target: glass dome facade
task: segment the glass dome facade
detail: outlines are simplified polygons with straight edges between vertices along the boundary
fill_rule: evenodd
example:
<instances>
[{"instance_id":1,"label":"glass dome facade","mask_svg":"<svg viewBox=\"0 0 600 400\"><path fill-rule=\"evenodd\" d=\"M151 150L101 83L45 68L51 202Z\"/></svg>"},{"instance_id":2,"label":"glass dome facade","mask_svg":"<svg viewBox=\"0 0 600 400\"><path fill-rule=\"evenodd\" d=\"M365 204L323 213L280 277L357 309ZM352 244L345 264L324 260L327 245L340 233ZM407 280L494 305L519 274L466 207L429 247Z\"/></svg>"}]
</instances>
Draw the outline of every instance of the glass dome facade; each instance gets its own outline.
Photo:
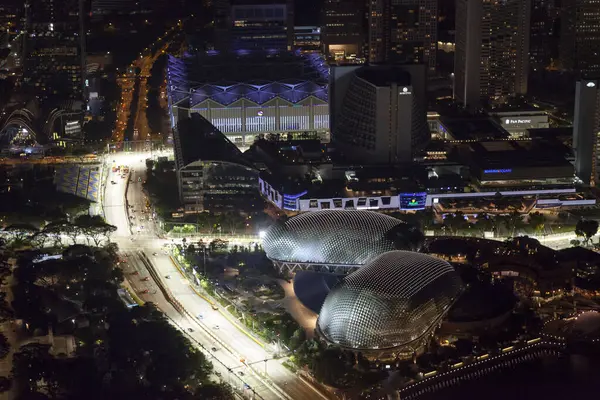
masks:
<instances>
[{"instance_id":1,"label":"glass dome facade","mask_svg":"<svg viewBox=\"0 0 600 400\"><path fill-rule=\"evenodd\" d=\"M263 247L268 257L272 260L287 262L323 264L363 265L378 255L393 250L418 250L423 242L424 236L418 229L393 217L371 211L357 210L324 210L297 215L282 223L277 223L268 229L263 238Z\"/></svg>"},{"instance_id":2,"label":"glass dome facade","mask_svg":"<svg viewBox=\"0 0 600 400\"><path fill-rule=\"evenodd\" d=\"M392 251L379 256L370 263L348 276L327 295L316 324L322 337L328 341L347 348L369 350L397 348L405 346L413 347L427 336L445 314L461 291L462 284L459 275L449 263L434 257L418 253L403 251Z\"/></svg>"}]
</instances>

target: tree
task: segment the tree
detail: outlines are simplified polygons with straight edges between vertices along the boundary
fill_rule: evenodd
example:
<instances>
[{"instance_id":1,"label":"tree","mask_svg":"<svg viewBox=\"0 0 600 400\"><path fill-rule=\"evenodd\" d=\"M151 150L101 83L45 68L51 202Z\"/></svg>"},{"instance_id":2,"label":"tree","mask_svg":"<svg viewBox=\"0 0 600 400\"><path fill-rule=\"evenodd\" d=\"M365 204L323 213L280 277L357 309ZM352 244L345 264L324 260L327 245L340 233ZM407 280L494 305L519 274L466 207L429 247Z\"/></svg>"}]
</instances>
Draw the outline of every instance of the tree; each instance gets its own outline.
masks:
<instances>
[{"instance_id":1,"label":"tree","mask_svg":"<svg viewBox=\"0 0 600 400\"><path fill-rule=\"evenodd\" d=\"M517 230L523 227L523 222L522 215L517 211L513 211L508 215L502 216L501 218L505 225L509 233L509 237L514 237Z\"/></svg>"},{"instance_id":2,"label":"tree","mask_svg":"<svg viewBox=\"0 0 600 400\"><path fill-rule=\"evenodd\" d=\"M459 231L465 229L468 225L467 220L462 212L459 211L453 214L447 214L444 220L444 226L450 231L452 235L456 235Z\"/></svg>"},{"instance_id":3,"label":"tree","mask_svg":"<svg viewBox=\"0 0 600 400\"><path fill-rule=\"evenodd\" d=\"M543 231L545 226L546 218L544 215L539 212L536 212L529 214L528 221L529 224L537 234Z\"/></svg>"},{"instance_id":4,"label":"tree","mask_svg":"<svg viewBox=\"0 0 600 400\"><path fill-rule=\"evenodd\" d=\"M494 230L496 225L494 220L492 216L486 213L479 213L477 216L475 226L481 233L483 236L485 232L489 232Z\"/></svg>"},{"instance_id":5,"label":"tree","mask_svg":"<svg viewBox=\"0 0 600 400\"><path fill-rule=\"evenodd\" d=\"M587 245L592 237L596 235L598 232L599 225L598 221L581 219L577 222L575 230L576 235L584 237L584 243Z\"/></svg>"},{"instance_id":6,"label":"tree","mask_svg":"<svg viewBox=\"0 0 600 400\"><path fill-rule=\"evenodd\" d=\"M234 400L234 396L233 393L229 387L223 385L219 385L212 383L206 383L198 387L195 392L193 398L196 400Z\"/></svg>"},{"instance_id":7,"label":"tree","mask_svg":"<svg viewBox=\"0 0 600 400\"><path fill-rule=\"evenodd\" d=\"M0 333L0 359L1 359L5 358L8 354L10 350L10 345L6 336L2 333Z\"/></svg>"},{"instance_id":8,"label":"tree","mask_svg":"<svg viewBox=\"0 0 600 400\"><path fill-rule=\"evenodd\" d=\"M13 241L22 242L27 238L32 236L38 232L38 229L31 224L22 223L18 224L14 224L7 226L3 231L9 234Z\"/></svg>"},{"instance_id":9,"label":"tree","mask_svg":"<svg viewBox=\"0 0 600 400\"><path fill-rule=\"evenodd\" d=\"M107 224L103 218L99 216L81 215L75 219L75 225L79 228L80 232L84 234L89 238L91 238L95 246L99 247L103 237L109 242L111 234L116 231L117 228L113 225Z\"/></svg>"}]
</instances>

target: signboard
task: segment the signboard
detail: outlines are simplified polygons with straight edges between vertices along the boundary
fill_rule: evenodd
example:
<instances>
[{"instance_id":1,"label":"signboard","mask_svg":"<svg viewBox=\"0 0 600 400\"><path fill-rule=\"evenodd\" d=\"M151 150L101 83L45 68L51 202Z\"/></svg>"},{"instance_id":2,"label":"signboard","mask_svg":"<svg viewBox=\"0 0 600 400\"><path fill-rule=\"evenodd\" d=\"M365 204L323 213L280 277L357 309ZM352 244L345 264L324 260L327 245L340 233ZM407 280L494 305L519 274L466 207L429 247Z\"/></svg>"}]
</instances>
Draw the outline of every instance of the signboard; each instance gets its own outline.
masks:
<instances>
[{"instance_id":1,"label":"signboard","mask_svg":"<svg viewBox=\"0 0 600 400\"><path fill-rule=\"evenodd\" d=\"M403 193L399 195L400 203L400 210L421 210L425 208L425 206L427 195L424 191L421 193Z\"/></svg>"}]
</instances>

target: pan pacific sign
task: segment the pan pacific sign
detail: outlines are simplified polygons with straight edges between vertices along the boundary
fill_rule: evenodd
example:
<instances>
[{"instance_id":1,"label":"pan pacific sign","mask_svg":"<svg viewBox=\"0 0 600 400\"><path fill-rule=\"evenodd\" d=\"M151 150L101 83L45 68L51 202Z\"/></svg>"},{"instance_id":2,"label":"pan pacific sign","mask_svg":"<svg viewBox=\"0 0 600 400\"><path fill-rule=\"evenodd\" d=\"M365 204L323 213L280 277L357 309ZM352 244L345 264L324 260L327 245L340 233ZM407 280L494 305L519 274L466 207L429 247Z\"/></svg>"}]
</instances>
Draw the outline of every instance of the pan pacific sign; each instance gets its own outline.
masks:
<instances>
[{"instance_id":1,"label":"pan pacific sign","mask_svg":"<svg viewBox=\"0 0 600 400\"><path fill-rule=\"evenodd\" d=\"M518 124L531 124L532 120L530 119L512 119L508 118L504 120L505 124L505 125Z\"/></svg>"}]
</instances>

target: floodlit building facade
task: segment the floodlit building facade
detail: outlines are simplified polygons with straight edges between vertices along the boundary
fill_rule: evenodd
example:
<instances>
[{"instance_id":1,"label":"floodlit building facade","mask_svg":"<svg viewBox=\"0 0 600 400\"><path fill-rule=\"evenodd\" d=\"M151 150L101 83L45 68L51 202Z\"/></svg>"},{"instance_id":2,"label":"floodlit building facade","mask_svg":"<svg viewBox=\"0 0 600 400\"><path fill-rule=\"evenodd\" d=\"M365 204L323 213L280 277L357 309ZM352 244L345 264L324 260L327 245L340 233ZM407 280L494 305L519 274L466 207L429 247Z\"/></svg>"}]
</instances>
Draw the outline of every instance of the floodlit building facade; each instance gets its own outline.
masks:
<instances>
[{"instance_id":1,"label":"floodlit building facade","mask_svg":"<svg viewBox=\"0 0 600 400\"><path fill-rule=\"evenodd\" d=\"M317 320L317 332L325 341L343 348L360 352L367 357L381 360L392 359L406 359L423 351L431 336L462 291L462 283L460 277L451 265L445 261L428 255L405 251L391 251L380 255L360 269L345 277L326 297Z\"/></svg>"},{"instance_id":2,"label":"floodlit building facade","mask_svg":"<svg viewBox=\"0 0 600 400\"><path fill-rule=\"evenodd\" d=\"M282 53L262 53L240 52L225 54L210 52L202 55L191 55L182 59L170 57L168 64L168 91L172 125L179 119L197 113L205 118L240 148L248 148L257 136L276 134L312 134L326 138L329 134L328 80L329 70L324 61L316 54Z\"/></svg>"},{"instance_id":3,"label":"floodlit building facade","mask_svg":"<svg viewBox=\"0 0 600 400\"><path fill-rule=\"evenodd\" d=\"M576 83L576 87L575 104L573 126L573 149L575 153L575 171L577 176L586 184L595 185L597 181L597 156L598 134L600 134L600 80L582 80Z\"/></svg>"}]
</instances>

